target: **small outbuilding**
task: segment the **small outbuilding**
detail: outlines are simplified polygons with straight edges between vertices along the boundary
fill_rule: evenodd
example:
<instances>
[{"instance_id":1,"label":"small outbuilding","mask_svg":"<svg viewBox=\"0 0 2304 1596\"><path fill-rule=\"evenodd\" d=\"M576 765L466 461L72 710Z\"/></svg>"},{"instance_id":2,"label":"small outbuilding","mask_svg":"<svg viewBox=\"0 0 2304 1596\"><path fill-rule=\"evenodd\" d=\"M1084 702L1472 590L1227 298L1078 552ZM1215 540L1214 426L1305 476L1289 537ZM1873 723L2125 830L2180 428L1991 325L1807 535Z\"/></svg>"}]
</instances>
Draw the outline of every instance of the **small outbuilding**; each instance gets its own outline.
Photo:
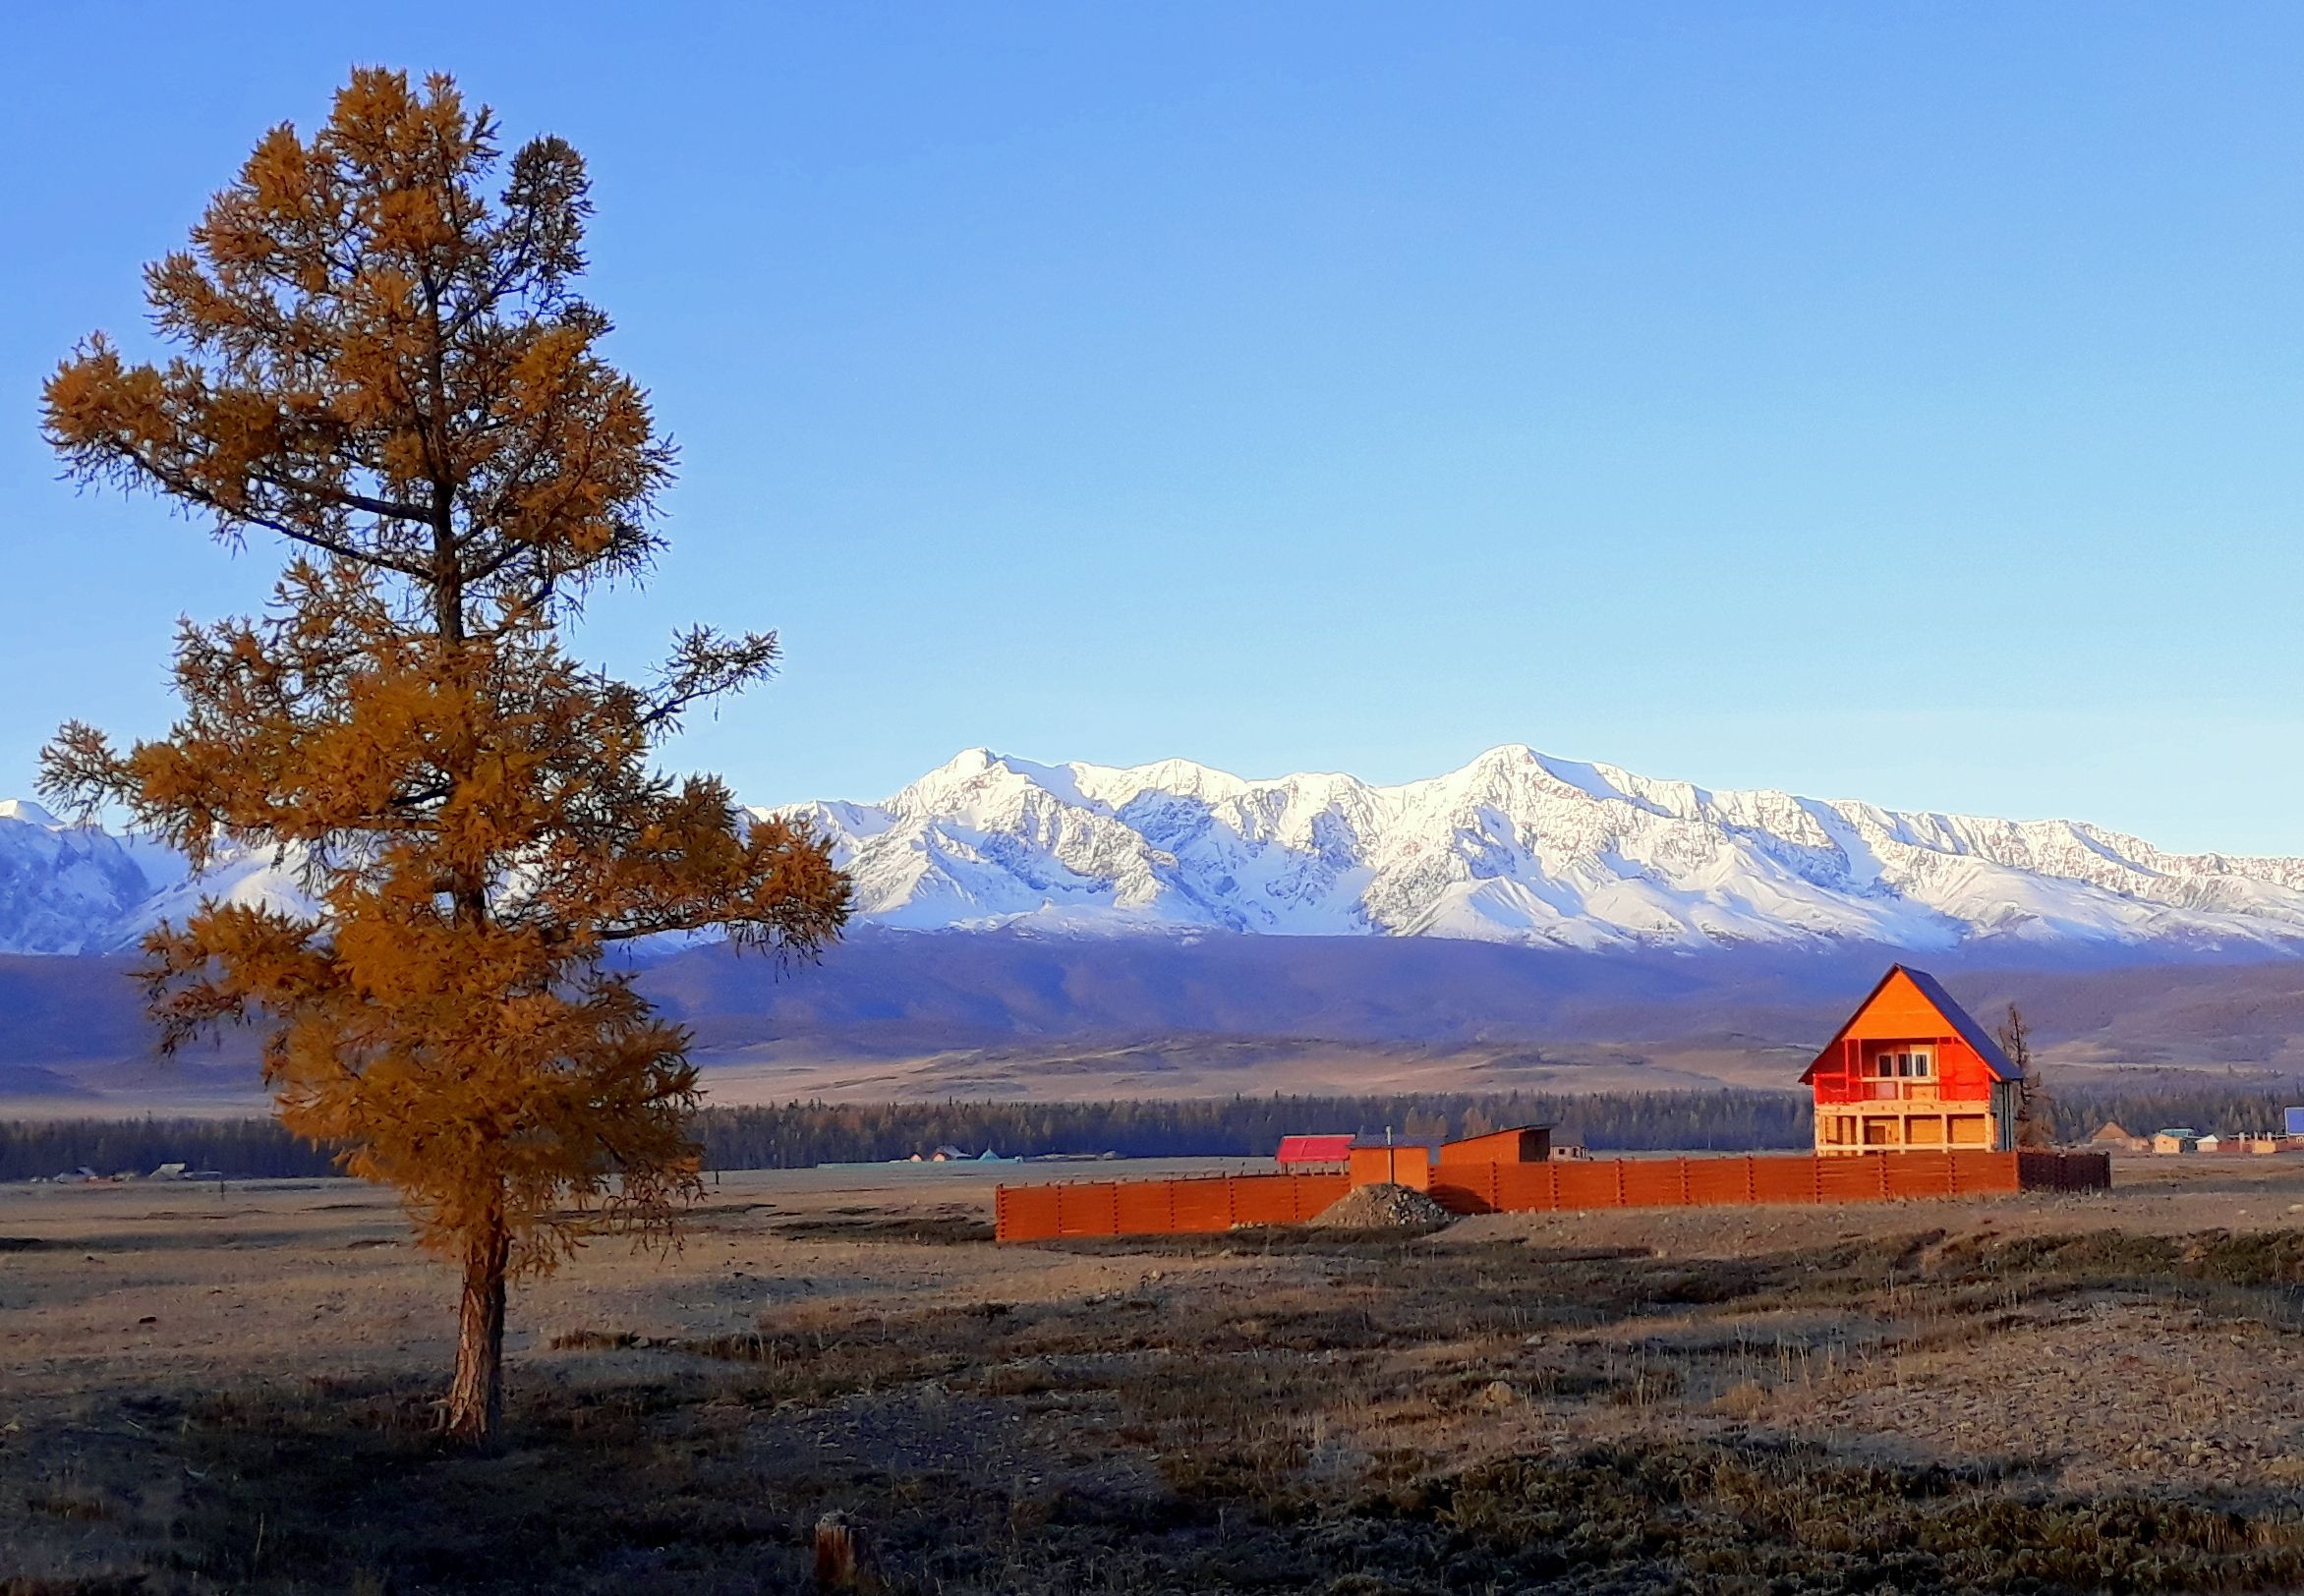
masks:
<instances>
[{"instance_id":1,"label":"small outbuilding","mask_svg":"<svg viewBox=\"0 0 2304 1596\"><path fill-rule=\"evenodd\" d=\"M1438 1161L1441 1166L1543 1163L1550 1158L1551 1125L1530 1125L1510 1128L1443 1143L1439 1150Z\"/></svg>"},{"instance_id":2,"label":"small outbuilding","mask_svg":"<svg viewBox=\"0 0 2304 1596\"><path fill-rule=\"evenodd\" d=\"M1282 1168L1311 1165L1344 1165L1350 1163L1354 1135L1346 1134L1292 1134L1282 1136L1275 1160Z\"/></svg>"},{"instance_id":3,"label":"small outbuilding","mask_svg":"<svg viewBox=\"0 0 2304 1596\"><path fill-rule=\"evenodd\" d=\"M1421 1143L1364 1143L1349 1148L1348 1168L1353 1187L1376 1183L1398 1184L1415 1190L1429 1190L1436 1180L1447 1184L1452 1171L1484 1166L1543 1163L1551 1157L1550 1125L1531 1125L1515 1127L1442 1143L1437 1148Z\"/></svg>"},{"instance_id":4,"label":"small outbuilding","mask_svg":"<svg viewBox=\"0 0 2304 1596\"><path fill-rule=\"evenodd\" d=\"M1350 1149L1348 1166L1352 1187L1381 1183L1396 1184L1419 1191L1428 1191L1432 1183L1433 1149L1423 1143L1359 1145Z\"/></svg>"}]
</instances>

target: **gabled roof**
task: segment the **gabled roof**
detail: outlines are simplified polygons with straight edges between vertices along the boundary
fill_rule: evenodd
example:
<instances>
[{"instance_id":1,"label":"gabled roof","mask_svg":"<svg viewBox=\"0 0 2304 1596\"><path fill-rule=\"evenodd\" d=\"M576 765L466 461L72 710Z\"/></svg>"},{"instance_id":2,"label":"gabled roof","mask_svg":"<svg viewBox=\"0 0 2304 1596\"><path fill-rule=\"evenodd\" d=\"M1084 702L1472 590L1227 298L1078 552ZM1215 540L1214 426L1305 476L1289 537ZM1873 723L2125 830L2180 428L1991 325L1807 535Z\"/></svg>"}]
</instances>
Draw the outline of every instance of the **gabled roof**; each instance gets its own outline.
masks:
<instances>
[{"instance_id":1,"label":"gabled roof","mask_svg":"<svg viewBox=\"0 0 2304 1596\"><path fill-rule=\"evenodd\" d=\"M1900 973L1907 978L1952 1032L1977 1054L1996 1080L2019 1080L2022 1075L1996 1041L1951 998L1940 982L1929 972L1895 963L1829 1040L1800 1078L1804 1084L1811 1081L1816 1068L1831 1056L1856 1023Z\"/></svg>"},{"instance_id":2,"label":"gabled roof","mask_svg":"<svg viewBox=\"0 0 2304 1596\"><path fill-rule=\"evenodd\" d=\"M1355 1136L1348 1134L1295 1134L1282 1136L1276 1156L1277 1162L1348 1162Z\"/></svg>"}]
</instances>

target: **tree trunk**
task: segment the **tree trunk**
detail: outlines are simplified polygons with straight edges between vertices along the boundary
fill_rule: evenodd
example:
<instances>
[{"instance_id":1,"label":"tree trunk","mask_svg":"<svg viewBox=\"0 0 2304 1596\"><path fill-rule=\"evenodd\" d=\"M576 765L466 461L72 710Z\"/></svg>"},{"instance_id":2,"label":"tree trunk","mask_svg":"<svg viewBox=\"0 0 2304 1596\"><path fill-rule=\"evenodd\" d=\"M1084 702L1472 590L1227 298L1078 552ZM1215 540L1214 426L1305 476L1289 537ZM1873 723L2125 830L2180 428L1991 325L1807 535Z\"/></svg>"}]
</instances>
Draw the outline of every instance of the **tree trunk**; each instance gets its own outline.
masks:
<instances>
[{"instance_id":1,"label":"tree trunk","mask_svg":"<svg viewBox=\"0 0 2304 1596\"><path fill-rule=\"evenodd\" d=\"M501 1371L509 1236L499 1217L492 1216L466 1245L455 1374L444 1422L447 1433L464 1440L483 1443L495 1437L501 1420Z\"/></svg>"}]
</instances>

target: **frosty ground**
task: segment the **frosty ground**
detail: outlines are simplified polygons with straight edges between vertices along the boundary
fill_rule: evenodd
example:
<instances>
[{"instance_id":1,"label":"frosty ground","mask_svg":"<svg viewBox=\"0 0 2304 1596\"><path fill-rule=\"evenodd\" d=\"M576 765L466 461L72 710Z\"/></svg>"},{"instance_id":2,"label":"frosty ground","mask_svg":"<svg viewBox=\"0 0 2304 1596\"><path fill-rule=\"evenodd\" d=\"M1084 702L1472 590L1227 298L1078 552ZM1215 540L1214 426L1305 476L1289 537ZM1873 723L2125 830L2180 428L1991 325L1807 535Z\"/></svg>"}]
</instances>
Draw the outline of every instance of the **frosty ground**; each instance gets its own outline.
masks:
<instances>
[{"instance_id":1,"label":"frosty ground","mask_svg":"<svg viewBox=\"0 0 2304 1596\"><path fill-rule=\"evenodd\" d=\"M2122 1589L2296 1588L2304 1568L2304 1160L2123 1161L2108 1197L1480 1218L1424 1238L1327 1230L998 1247L988 1235L992 1173L973 1169L822 1170L724 1176L669 1259L602 1244L514 1299L509 1444L492 1456L458 1453L428 1433L449 1350L452 1280L415 1249L387 1197L349 1182L0 1191L0 1590L747 1590L805 1587L811 1526L833 1509L859 1524L877 1582L890 1590Z\"/></svg>"}]
</instances>

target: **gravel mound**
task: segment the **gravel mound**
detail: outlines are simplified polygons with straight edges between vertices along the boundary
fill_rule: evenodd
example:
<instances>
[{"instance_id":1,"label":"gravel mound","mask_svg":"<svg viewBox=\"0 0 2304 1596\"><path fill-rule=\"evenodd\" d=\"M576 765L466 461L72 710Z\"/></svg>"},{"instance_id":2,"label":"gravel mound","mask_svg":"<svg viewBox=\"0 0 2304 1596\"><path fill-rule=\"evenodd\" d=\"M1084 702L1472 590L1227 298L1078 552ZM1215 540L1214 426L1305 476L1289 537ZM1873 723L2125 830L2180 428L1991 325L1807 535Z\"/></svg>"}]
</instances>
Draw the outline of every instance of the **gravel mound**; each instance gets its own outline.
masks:
<instances>
[{"instance_id":1,"label":"gravel mound","mask_svg":"<svg viewBox=\"0 0 2304 1596\"><path fill-rule=\"evenodd\" d=\"M1354 1188L1311 1221L1317 1226L1356 1229L1432 1229L1449 1224L1453 1217L1427 1194L1394 1183L1374 1183Z\"/></svg>"}]
</instances>

